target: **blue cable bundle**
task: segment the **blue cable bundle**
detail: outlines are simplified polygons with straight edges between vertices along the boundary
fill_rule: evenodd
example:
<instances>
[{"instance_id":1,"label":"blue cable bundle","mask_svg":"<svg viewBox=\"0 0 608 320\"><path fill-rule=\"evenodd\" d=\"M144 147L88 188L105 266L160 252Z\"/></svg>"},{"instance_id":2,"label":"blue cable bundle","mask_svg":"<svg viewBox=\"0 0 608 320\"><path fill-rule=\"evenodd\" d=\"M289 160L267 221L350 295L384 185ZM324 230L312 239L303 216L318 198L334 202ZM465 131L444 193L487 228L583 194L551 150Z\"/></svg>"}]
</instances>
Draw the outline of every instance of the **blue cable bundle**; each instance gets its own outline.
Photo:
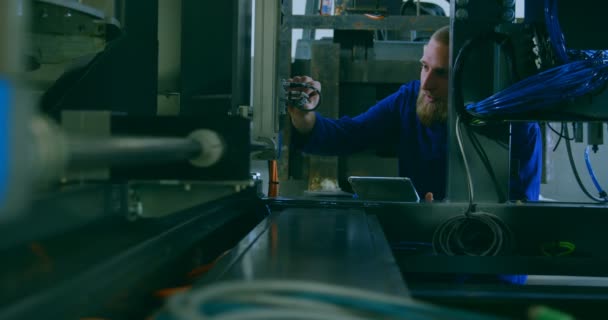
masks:
<instances>
[{"instance_id":1,"label":"blue cable bundle","mask_svg":"<svg viewBox=\"0 0 608 320\"><path fill-rule=\"evenodd\" d=\"M471 114L478 117L513 114L538 110L549 107L587 95L597 93L608 85L608 50L567 50L557 15L557 0L545 0L545 21L552 48L558 61L563 64L527 78L479 102L467 105L466 110Z\"/></svg>"},{"instance_id":2,"label":"blue cable bundle","mask_svg":"<svg viewBox=\"0 0 608 320\"><path fill-rule=\"evenodd\" d=\"M570 60L568 56L563 33L562 33L558 18L557 17L557 0L545 0L545 21L548 33L550 38L551 44L555 54L560 61L560 62L565 63Z\"/></svg>"},{"instance_id":3,"label":"blue cable bundle","mask_svg":"<svg viewBox=\"0 0 608 320\"><path fill-rule=\"evenodd\" d=\"M602 55L596 58L571 62L542 72L518 82L511 86L479 102L467 105L466 108L468 112L478 117L509 114L538 110L590 94L594 93L608 85L608 62Z\"/></svg>"}]
</instances>

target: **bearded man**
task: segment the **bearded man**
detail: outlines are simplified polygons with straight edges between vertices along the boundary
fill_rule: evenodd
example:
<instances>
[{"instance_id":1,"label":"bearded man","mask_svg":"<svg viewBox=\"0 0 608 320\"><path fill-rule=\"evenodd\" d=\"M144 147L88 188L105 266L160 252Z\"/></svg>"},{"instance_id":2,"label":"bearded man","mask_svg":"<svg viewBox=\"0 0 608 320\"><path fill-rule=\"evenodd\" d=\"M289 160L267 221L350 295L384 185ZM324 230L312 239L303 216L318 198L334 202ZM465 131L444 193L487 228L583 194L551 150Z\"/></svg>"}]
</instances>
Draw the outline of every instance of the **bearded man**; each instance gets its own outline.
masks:
<instances>
[{"instance_id":1,"label":"bearded man","mask_svg":"<svg viewBox=\"0 0 608 320\"><path fill-rule=\"evenodd\" d=\"M294 145L307 153L323 155L344 155L376 147L381 144L396 145L399 165L399 175L410 178L418 191L426 199L442 200L445 196L447 161L447 129L449 70L449 26L436 31L425 46L421 60L421 70L420 79L406 83L396 92L380 101L365 112L353 118L345 117L338 120L326 118L315 112L306 112L292 106L288 107L292 123L296 131L293 140ZM511 200L537 201L539 197L542 158L540 129L537 123L519 123L512 125L512 146L511 151L512 163L516 165L517 175L512 175L509 185ZM290 78L291 82L304 83L308 85L294 90L304 91L310 98L304 109L312 109L319 103L319 97L311 87L316 88L316 92L320 92L322 84L307 76Z\"/></svg>"}]
</instances>

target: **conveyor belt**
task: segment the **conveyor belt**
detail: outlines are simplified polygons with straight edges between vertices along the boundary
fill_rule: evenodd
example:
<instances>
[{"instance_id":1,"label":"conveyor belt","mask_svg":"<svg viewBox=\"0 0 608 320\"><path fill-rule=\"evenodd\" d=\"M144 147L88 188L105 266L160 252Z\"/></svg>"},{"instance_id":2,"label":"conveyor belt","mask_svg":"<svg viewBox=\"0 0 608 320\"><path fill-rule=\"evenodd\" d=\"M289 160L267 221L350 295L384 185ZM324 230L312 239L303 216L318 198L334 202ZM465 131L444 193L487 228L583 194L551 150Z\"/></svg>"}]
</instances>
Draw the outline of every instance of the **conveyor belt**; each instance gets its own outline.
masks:
<instances>
[{"instance_id":1,"label":"conveyor belt","mask_svg":"<svg viewBox=\"0 0 608 320\"><path fill-rule=\"evenodd\" d=\"M255 228L201 281L198 285L225 280L243 280L282 279L315 281L337 285L355 287L390 294L407 296L408 292L384 234L375 216L366 214L362 209L355 209L289 208L281 211L273 213Z\"/></svg>"}]
</instances>

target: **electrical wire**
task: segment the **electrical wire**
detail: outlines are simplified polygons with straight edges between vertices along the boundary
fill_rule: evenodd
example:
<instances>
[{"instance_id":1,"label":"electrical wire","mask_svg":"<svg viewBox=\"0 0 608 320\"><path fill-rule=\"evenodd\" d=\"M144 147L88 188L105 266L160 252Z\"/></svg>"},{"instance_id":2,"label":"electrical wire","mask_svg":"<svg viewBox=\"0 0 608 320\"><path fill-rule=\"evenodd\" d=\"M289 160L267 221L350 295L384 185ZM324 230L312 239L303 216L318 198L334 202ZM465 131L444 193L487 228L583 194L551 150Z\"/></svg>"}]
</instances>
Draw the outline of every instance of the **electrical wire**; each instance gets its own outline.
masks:
<instances>
[{"instance_id":1,"label":"electrical wire","mask_svg":"<svg viewBox=\"0 0 608 320\"><path fill-rule=\"evenodd\" d=\"M439 254L456 255L481 256L492 256L509 253L513 252L513 234L509 227L498 217L492 214L480 211L476 213L476 207L474 203L474 192L472 180L467 158L464 149L460 127L461 123L459 115L457 116L455 129L457 141L465 169L469 194L469 204L467 209L464 214L449 219L440 224L434 233L432 242L434 251Z\"/></svg>"},{"instance_id":2,"label":"electrical wire","mask_svg":"<svg viewBox=\"0 0 608 320\"><path fill-rule=\"evenodd\" d=\"M607 201L598 197L593 196L586 188L582 182L575 164L571 148L571 144L569 140L565 140L566 144L567 152L570 164L574 175L578 185L585 195L590 199L596 202L602 203ZM566 136L568 136L569 135L567 126L564 126L564 128Z\"/></svg>"},{"instance_id":3,"label":"electrical wire","mask_svg":"<svg viewBox=\"0 0 608 320\"><path fill-rule=\"evenodd\" d=\"M605 202L608 202L608 194L603 189L599 183L597 179L591 164L589 157L589 151L590 147L588 145L585 149L584 155L585 161L588 171L593 183L596 188L598 192L599 196L600 199L604 199Z\"/></svg>"},{"instance_id":4,"label":"electrical wire","mask_svg":"<svg viewBox=\"0 0 608 320\"><path fill-rule=\"evenodd\" d=\"M465 42L459 51L455 61L454 73L456 79L454 82L457 110L464 110L464 99L462 91L463 72L465 63L465 58L469 52L473 48L489 41L497 43L505 54L506 61L511 71L510 75L512 83L520 78L515 66L515 50L510 38L501 33L491 32ZM500 202L506 201L505 193L500 186L489 159L477 137L467 128L468 134L474 148L490 175L495 187L496 192ZM471 124L477 126L484 126L488 124L483 121L477 121L477 119L468 119ZM508 147L500 143L497 139L493 139L502 147L508 149ZM460 114L466 114L461 111Z\"/></svg>"},{"instance_id":5,"label":"electrical wire","mask_svg":"<svg viewBox=\"0 0 608 320\"><path fill-rule=\"evenodd\" d=\"M563 138L571 141L574 140L574 137L571 138L567 136L564 136L564 127L568 124L562 123L561 122L560 132L557 132L548 122L547 125L550 129L552 131L557 134L559 138L554 147L552 151L553 152L555 152L560 144Z\"/></svg>"},{"instance_id":6,"label":"electrical wire","mask_svg":"<svg viewBox=\"0 0 608 320\"><path fill-rule=\"evenodd\" d=\"M454 69L454 86L456 106L458 115L456 121L456 137L465 169L469 194L469 203L464 215L454 217L443 222L435 231L433 235L433 248L437 254L481 256L505 254L512 252L514 247L513 242L514 237L509 227L499 218L492 214L484 212L475 212L474 193L471 175L463 145L461 131L461 115L466 116L462 87L465 58L473 48L489 41L497 43L504 52L511 71L512 80L520 79L515 67L515 52L510 38L503 34L494 32L490 32L468 40L461 47L455 60ZM476 150L485 164L487 159L488 169L492 172L487 156L476 140L472 139L473 147L479 146ZM467 122L476 123L473 119L467 118ZM497 193L502 192L497 187Z\"/></svg>"},{"instance_id":7,"label":"electrical wire","mask_svg":"<svg viewBox=\"0 0 608 320\"><path fill-rule=\"evenodd\" d=\"M546 123L550 130L552 131L561 138L567 139L572 141L573 139L574 141L574 137L568 137L564 136L564 128L563 130L564 122L560 123L562 127L561 127L559 132L555 129L552 127L550 123Z\"/></svg>"},{"instance_id":8,"label":"electrical wire","mask_svg":"<svg viewBox=\"0 0 608 320\"><path fill-rule=\"evenodd\" d=\"M212 284L203 288L172 297L168 304L168 310L173 317L179 319L211 319L232 320L255 319L323 319L356 320L375 318L390 319L412 319L416 320L437 319L469 319L476 320L495 319L495 317L432 305L414 300L410 298L393 296L359 289L306 281L288 280L256 280L252 281L226 282Z\"/></svg>"},{"instance_id":9,"label":"electrical wire","mask_svg":"<svg viewBox=\"0 0 608 320\"><path fill-rule=\"evenodd\" d=\"M470 169L468 165L468 161L464 150L461 132L460 126L461 124L459 115L457 116L455 128L456 136L459 148L465 169L465 175L466 173L468 191L469 199L469 206L467 210L466 214L470 214L470 213L475 211L473 200L474 198L474 191Z\"/></svg>"}]
</instances>

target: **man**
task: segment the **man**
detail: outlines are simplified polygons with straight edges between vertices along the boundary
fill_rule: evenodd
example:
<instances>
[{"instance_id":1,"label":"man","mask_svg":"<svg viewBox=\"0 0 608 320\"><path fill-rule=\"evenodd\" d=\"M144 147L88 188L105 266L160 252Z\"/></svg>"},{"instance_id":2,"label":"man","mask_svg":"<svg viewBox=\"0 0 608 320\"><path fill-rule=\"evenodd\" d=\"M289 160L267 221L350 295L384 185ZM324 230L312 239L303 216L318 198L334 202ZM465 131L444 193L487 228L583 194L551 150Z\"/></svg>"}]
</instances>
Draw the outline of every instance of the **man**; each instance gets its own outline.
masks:
<instances>
[{"instance_id":1,"label":"man","mask_svg":"<svg viewBox=\"0 0 608 320\"><path fill-rule=\"evenodd\" d=\"M447 118L449 71L449 27L447 26L436 31L424 49L421 64L420 80L412 81L405 84L396 92L382 100L362 114L353 118L345 117L338 120L328 119L314 112L306 112L291 106L288 109L294 127L298 133L294 137L294 145L308 153L326 155L344 155L385 144L396 145L399 163L399 175L409 177L419 192L428 200L434 198L439 200L445 198L447 158ZM539 127L534 123L515 123L512 128L512 162L518 166L518 174L510 180L510 195L512 200L538 200L540 188L541 156L541 139ZM309 103L303 108L312 109L317 105L319 97L312 89L297 88L310 95ZM291 78L291 82L303 82L311 85L320 91L322 85L308 76Z\"/></svg>"}]
</instances>

